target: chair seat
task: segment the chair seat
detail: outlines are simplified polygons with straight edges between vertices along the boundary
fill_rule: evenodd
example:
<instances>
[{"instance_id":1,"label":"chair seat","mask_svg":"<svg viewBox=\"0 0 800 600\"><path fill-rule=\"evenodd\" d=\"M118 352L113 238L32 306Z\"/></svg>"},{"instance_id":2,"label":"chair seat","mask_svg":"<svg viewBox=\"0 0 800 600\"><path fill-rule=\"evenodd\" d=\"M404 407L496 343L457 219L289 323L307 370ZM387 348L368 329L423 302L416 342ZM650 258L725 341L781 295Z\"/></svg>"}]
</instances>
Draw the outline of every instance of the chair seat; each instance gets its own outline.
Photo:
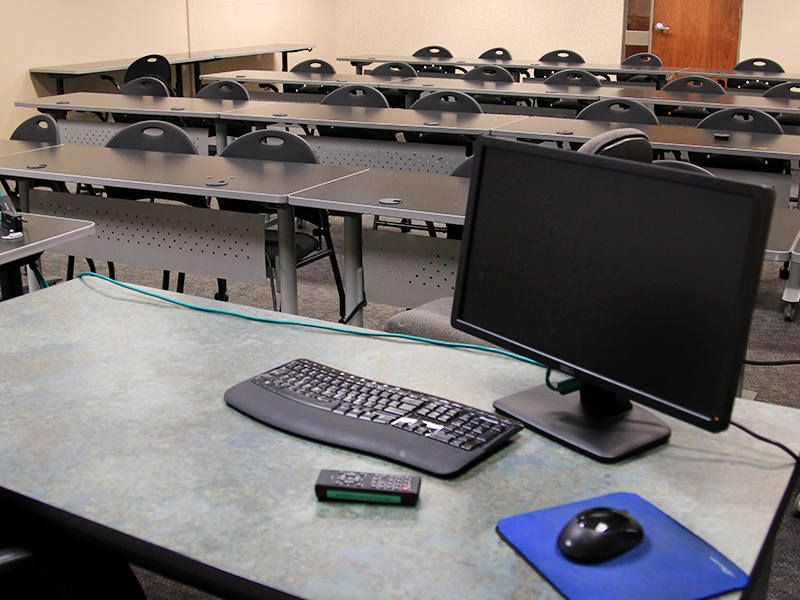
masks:
<instances>
[{"instance_id":1,"label":"chair seat","mask_svg":"<svg viewBox=\"0 0 800 600\"><path fill-rule=\"evenodd\" d=\"M453 297L444 297L426 303L420 306L393 316L387 320L384 331L450 342L488 346L492 345L452 327L450 320L452 309Z\"/></svg>"},{"instance_id":2,"label":"chair seat","mask_svg":"<svg viewBox=\"0 0 800 600\"><path fill-rule=\"evenodd\" d=\"M297 262L317 251L320 247L318 240L314 236L300 232L296 232L295 236L296 256ZM265 243L266 251L270 259L274 263L275 258L278 254L278 231L269 229L265 231Z\"/></svg>"}]
</instances>

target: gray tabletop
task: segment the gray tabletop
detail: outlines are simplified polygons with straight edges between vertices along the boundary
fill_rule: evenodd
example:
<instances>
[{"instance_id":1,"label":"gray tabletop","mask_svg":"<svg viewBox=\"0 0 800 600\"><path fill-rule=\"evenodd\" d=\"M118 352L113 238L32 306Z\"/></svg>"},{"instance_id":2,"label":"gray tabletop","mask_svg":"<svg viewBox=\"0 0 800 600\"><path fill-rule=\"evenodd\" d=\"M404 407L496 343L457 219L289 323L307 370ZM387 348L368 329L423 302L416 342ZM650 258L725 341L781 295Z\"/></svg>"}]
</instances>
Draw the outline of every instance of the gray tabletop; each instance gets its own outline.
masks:
<instances>
[{"instance_id":1,"label":"gray tabletop","mask_svg":"<svg viewBox=\"0 0 800 600\"><path fill-rule=\"evenodd\" d=\"M552 97L562 99L572 99L595 100L619 90L619 88L587 87L574 86L550 85L540 82L492 82L454 78L417 77L383 84L378 87L385 89L405 90L417 92L451 90L474 95L487 94L495 94L503 96L537 98Z\"/></svg>"},{"instance_id":2,"label":"gray tabletop","mask_svg":"<svg viewBox=\"0 0 800 600\"><path fill-rule=\"evenodd\" d=\"M209 61L226 58L307 50L317 47L313 44L268 44L257 46L251 46L239 48L218 49L173 53L164 55L171 64L185 64ZM134 58L94 61L62 65L54 65L29 69L31 73L40 73L55 76L75 76L127 69L130 64L139 57Z\"/></svg>"},{"instance_id":3,"label":"gray tabletop","mask_svg":"<svg viewBox=\"0 0 800 600\"><path fill-rule=\"evenodd\" d=\"M13 154L30 153L49 147L49 145L41 142L32 142L16 140L10 140L0 139L0 156L5 156Z\"/></svg>"},{"instance_id":4,"label":"gray tabletop","mask_svg":"<svg viewBox=\"0 0 800 600\"><path fill-rule=\"evenodd\" d=\"M561 119L545 117L527 117L513 123L494 128L490 134L502 137L526 138L567 142L583 142L610 129L628 127L633 127L647 133L654 148L669 150L707 152L719 154L754 156L790 160L800 158L800 136L773 134L753 134L741 132L730 132L730 137L726 139L717 139L715 130L663 125L637 125L576 119Z\"/></svg>"},{"instance_id":5,"label":"gray tabletop","mask_svg":"<svg viewBox=\"0 0 800 600\"><path fill-rule=\"evenodd\" d=\"M330 87L340 87L353 84L371 85L376 87L381 84L402 79L396 76L390 76L384 77L378 76L354 74L300 73L277 71L255 70L238 70L201 75L200 79L205 81L234 80L256 83L299 84L309 84L324 85Z\"/></svg>"},{"instance_id":6,"label":"gray tabletop","mask_svg":"<svg viewBox=\"0 0 800 600\"><path fill-rule=\"evenodd\" d=\"M124 94L89 92L75 92L66 94L48 96L15 102L15 106L35 108L47 112L75 111L100 112L122 112L126 113L159 116L191 117L213 119L218 118L220 113L249 106L251 101L242 101L177 97L136 96Z\"/></svg>"},{"instance_id":7,"label":"gray tabletop","mask_svg":"<svg viewBox=\"0 0 800 600\"><path fill-rule=\"evenodd\" d=\"M264 104L221 114L223 119L315 125L332 125L401 131L431 131L469 135L480 135L502 125L513 123L523 118L519 115L510 115L479 113L436 112L401 109L392 109L281 102L280 103Z\"/></svg>"},{"instance_id":8,"label":"gray tabletop","mask_svg":"<svg viewBox=\"0 0 800 600\"><path fill-rule=\"evenodd\" d=\"M63 528L76 528L104 547L117 547L143 566L225 595L256 598L261 585L301 598L371 600L402 598L473 599L525 597L557 599L561 596L495 533L495 524L505 517L621 491L635 492L702 537L747 572L751 571L793 469L792 460L778 449L755 440L736 429L712 435L664 416L674 432L668 445L615 465L598 464L527 430L494 456L453 480L424 476L417 507L316 502L312 486L321 468L404 473L410 470L378 459L306 441L270 429L226 407L222 398L227 387L300 355L371 378L430 392L490 410L493 400L543 382L543 370L514 360L475 352L333 333L280 324L260 323L176 307L93 278L74 281L0 304L0 325L12 343L0 347L2 364L25 364L27 369L3 369L0 430L0 485L22 499L50 506ZM734 418L789 444L800 427L800 411L751 401L737 401ZM284 320L280 314L196 298L199 305Z\"/></svg>"},{"instance_id":9,"label":"gray tabletop","mask_svg":"<svg viewBox=\"0 0 800 600\"><path fill-rule=\"evenodd\" d=\"M23 227L23 237L12 240L0 239L0 265L48 250L57 246L92 234L95 228L94 223L88 221L25 213L20 213L24 220Z\"/></svg>"},{"instance_id":10,"label":"gray tabletop","mask_svg":"<svg viewBox=\"0 0 800 600\"><path fill-rule=\"evenodd\" d=\"M775 112L800 114L800 101L795 99L775 98L766 98L757 95L729 93L723 94L707 94L665 91L636 88L624 88L612 89L603 87L601 91L601 96L637 100L646 104L713 108L717 109L732 108L752 108L770 112Z\"/></svg>"}]
</instances>

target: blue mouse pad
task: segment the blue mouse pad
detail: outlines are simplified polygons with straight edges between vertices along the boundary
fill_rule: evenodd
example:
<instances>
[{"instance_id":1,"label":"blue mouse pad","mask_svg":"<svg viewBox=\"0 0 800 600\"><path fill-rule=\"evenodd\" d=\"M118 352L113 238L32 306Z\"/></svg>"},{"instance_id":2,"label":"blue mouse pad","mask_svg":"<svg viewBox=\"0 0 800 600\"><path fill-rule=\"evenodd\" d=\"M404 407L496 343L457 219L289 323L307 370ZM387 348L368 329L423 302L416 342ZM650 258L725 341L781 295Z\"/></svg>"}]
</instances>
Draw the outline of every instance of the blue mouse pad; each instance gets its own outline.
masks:
<instances>
[{"instance_id":1,"label":"blue mouse pad","mask_svg":"<svg viewBox=\"0 0 800 600\"><path fill-rule=\"evenodd\" d=\"M749 582L748 576L722 554L660 510L636 494L628 493L616 493L507 518L497 524L498 533L510 544L565 596L571 600L697 600L744 588ZM574 563L563 556L557 546L557 539L564 526L578 513L594 507L607 507L626 511L640 523L645 533L644 540L632 550L606 562L592 565Z\"/></svg>"}]
</instances>

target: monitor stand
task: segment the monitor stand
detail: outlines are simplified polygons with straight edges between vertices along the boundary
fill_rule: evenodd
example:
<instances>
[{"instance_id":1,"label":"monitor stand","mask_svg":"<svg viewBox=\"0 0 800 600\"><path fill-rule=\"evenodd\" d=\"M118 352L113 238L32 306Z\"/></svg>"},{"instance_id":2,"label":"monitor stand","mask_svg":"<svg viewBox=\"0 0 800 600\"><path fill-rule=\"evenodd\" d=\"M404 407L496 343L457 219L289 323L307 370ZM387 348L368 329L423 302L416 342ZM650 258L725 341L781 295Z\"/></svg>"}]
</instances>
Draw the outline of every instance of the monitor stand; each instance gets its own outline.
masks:
<instances>
[{"instance_id":1,"label":"monitor stand","mask_svg":"<svg viewBox=\"0 0 800 600\"><path fill-rule=\"evenodd\" d=\"M586 390L563 395L543 385L495 401L494 406L497 411L517 419L532 429L596 460L606 463L616 462L666 442L670 436L671 430L665 423L644 409L624 401L625 408L621 410L596 410L592 401L581 400L581 396Z\"/></svg>"}]
</instances>

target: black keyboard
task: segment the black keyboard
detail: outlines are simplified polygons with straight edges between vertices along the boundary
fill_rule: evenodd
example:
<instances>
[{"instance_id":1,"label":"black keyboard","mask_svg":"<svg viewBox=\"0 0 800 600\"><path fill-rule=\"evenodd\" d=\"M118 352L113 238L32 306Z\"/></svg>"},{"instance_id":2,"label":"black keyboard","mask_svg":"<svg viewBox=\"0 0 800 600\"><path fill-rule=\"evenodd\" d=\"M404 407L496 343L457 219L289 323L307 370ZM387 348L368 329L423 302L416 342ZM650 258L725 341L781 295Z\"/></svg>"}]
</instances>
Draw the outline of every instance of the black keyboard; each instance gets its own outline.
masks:
<instances>
[{"instance_id":1,"label":"black keyboard","mask_svg":"<svg viewBox=\"0 0 800 600\"><path fill-rule=\"evenodd\" d=\"M226 403L247 415L276 428L318 441L382 457L438 475L452 475L474 463L506 442L522 428L521 424L511 419L441 398L366 379L304 359L297 359L229 388L224 397Z\"/></svg>"}]
</instances>

